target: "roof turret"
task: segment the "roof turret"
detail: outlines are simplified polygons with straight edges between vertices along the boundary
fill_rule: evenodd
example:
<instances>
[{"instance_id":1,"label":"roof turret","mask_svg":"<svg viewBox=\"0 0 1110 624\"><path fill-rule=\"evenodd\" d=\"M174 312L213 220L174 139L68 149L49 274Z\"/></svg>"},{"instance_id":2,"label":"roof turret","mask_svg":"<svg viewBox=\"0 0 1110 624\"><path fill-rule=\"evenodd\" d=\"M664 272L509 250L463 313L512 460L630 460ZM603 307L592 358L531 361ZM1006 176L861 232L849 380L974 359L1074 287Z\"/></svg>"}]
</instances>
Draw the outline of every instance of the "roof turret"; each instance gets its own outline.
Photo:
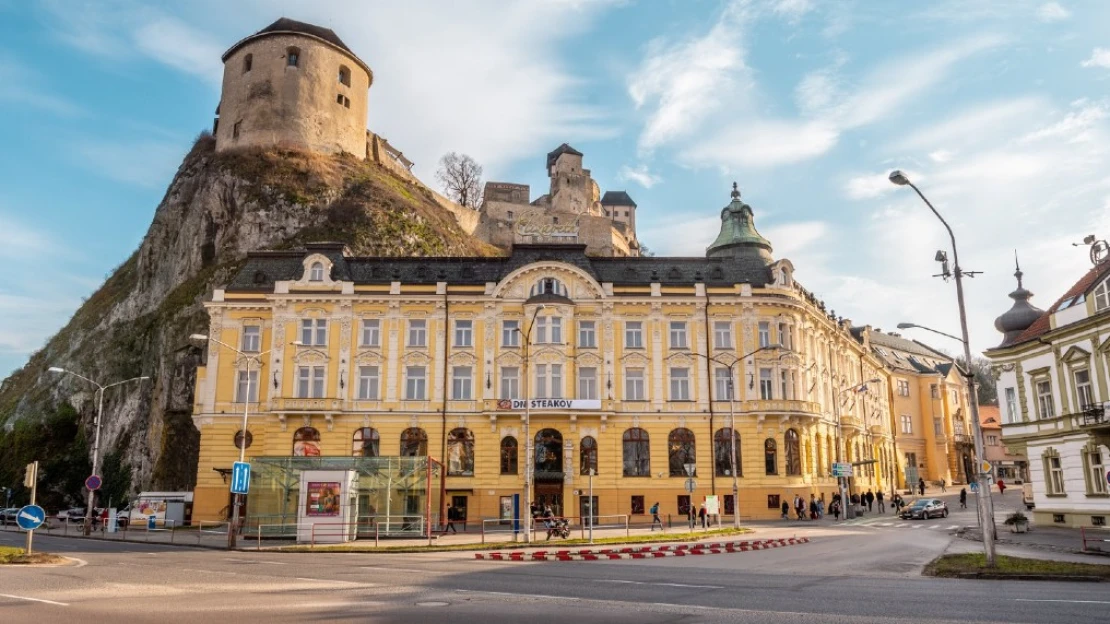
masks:
<instances>
[{"instance_id":1,"label":"roof turret","mask_svg":"<svg viewBox=\"0 0 1110 624\"><path fill-rule=\"evenodd\" d=\"M998 347L1005 347L1011 344L1045 312L1028 303L1034 294L1023 287L1022 279L1023 275L1015 252L1015 274L1018 284L1017 289L1008 295L1015 301L1011 309L995 319L995 328L1004 334L1003 342Z\"/></svg>"},{"instance_id":2,"label":"roof turret","mask_svg":"<svg viewBox=\"0 0 1110 624\"><path fill-rule=\"evenodd\" d=\"M740 193L735 182L731 193L732 201L721 212L722 225L718 237L707 249L707 257L760 258L768 264L773 261L771 243L759 234L754 225L754 215L751 207L740 200Z\"/></svg>"}]
</instances>

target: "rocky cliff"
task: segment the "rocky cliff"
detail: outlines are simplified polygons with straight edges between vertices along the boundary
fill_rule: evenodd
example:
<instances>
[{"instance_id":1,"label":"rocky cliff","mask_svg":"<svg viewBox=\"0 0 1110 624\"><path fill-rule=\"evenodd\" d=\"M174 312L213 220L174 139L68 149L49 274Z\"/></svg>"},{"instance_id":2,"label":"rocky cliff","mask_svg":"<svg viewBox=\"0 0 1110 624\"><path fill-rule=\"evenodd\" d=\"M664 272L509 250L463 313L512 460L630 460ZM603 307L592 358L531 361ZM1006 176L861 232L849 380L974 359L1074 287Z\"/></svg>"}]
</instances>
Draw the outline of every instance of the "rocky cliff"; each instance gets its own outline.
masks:
<instances>
[{"instance_id":1,"label":"rocky cliff","mask_svg":"<svg viewBox=\"0 0 1110 624\"><path fill-rule=\"evenodd\" d=\"M353 158L274 150L250 150L214 153L214 139L203 134L183 161L158 208L142 244L77 311L71 321L0 386L0 484L19 484L25 462L43 460L40 494L48 504L61 505L81 495L80 481L88 474L95 406L94 388L73 377L48 373L49 366L60 366L108 383L145 374L152 380L111 389L105 393L101 451L105 456L106 497L142 489L173 490L191 489L195 476L198 435L191 421L195 372L201 349L185 340L189 334L207 331L207 317L200 302L234 273L249 250L293 247L308 241L344 241L358 255L439 256L496 254L496 250L465 235L449 212L437 205L429 191L376 165Z\"/></svg>"}]
</instances>

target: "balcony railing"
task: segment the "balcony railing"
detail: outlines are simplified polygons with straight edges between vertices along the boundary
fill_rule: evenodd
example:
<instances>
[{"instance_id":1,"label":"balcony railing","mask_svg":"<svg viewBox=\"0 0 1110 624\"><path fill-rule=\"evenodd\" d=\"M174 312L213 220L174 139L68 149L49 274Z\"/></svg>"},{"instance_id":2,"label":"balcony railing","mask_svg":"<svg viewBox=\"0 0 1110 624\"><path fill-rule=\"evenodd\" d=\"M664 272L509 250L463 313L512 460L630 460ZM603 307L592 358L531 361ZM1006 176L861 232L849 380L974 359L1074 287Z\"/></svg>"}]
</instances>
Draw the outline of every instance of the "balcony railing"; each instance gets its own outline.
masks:
<instances>
[{"instance_id":1,"label":"balcony railing","mask_svg":"<svg viewBox=\"0 0 1110 624\"><path fill-rule=\"evenodd\" d=\"M328 412L340 411L344 409L344 400L337 398L303 398L281 397L272 400L272 411L284 412L297 411L311 412L330 411Z\"/></svg>"},{"instance_id":2,"label":"balcony railing","mask_svg":"<svg viewBox=\"0 0 1110 624\"><path fill-rule=\"evenodd\" d=\"M821 406L815 402L798 400L774 399L770 400L750 400L738 402L737 410L746 413L782 413L807 414L819 417L822 413Z\"/></svg>"},{"instance_id":3,"label":"balcony railing","mask_svg":"<svg viewBox=\"0 0 1110 624\"><path fill-rule=\"evenodd\" d=\"M1076 423L1079 427L1086 428L1110 428L1110 414L1107 413L1110 408L1110 403L1099 403L1090 405L1085 409L1074 415Z\"/></svg>"},{"instance_id":4,"label":"balcony railing","mask_svg":"<svg viewBox=\"0 0 1110 624\"><path fill-rule=\"evenodd\" d=\"M957 445L961 445L974 446L974 440L972 436L967 434L961 433L957 433L952 436L953 442Z\"/></svg>"}]
</instances>

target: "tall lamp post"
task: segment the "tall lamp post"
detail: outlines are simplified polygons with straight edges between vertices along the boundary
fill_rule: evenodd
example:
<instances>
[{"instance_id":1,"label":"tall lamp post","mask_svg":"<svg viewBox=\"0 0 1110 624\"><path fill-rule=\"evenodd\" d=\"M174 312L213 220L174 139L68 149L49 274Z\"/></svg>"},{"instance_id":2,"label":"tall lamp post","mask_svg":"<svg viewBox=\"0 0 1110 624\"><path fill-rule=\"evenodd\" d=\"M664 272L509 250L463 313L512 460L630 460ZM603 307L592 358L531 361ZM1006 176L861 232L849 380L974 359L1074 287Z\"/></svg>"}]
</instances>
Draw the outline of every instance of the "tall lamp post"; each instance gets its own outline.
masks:
<instances>
[{"instance_id":1,"label":"tall lamp post","mask_svg":"<svg viewBox=\"0 0 1110 624\"><path fill-rule=\"evenodd\" d=\"M150 378L146 376L136 377L105 385L99 383L89 378L69 370L59 367L51 367L47 370L52 373L68 374L83 380L97 387L97 413L94 428L95 428L92 465L92 471L94 475L98 474L99 464L100 429L101 425L104 391L109 388L136 381L146 380ZM87 505L84 527L84 532L86 536L91 534L93 512L95 504L96 490L90 490Z\"/></svg>"},{"instance_id":2,"label":"tall lamp post","mask_svg":"<svg viewBox=\"0 0 1110 624\"><path fill-rule=\"evenodd\" d=\"M848 458L847 454L848 446L843 429L843 418L840 406L841 396L845 393L851 391L858 391L865 388L870 384L882 382L880 378L872 378L864 382L843 388L837 391L833 399L837 422L837 427L840 440L838 451L842 462L847 462ZM838 477L841 500L840 506L844 511L844 519L849 519L848 512L849 508L848 491L848 477Z\"/></svg>"},{"instance_id":3,"label":"tall lamp post","mask_svg":"<svg viewBox=\"0 0 1110 624\"><path fill-rule=\"evenodd\" d=\"M261 357L270 352L269 350L257 353L246 353L230 345L208 335L202 334L192 334L189 339L200 341L210 341L233 351L245 360L246 370L246 386L243 398L244 408L241 432L242 434L239 438L239 462L245 462L245 450L247 445L249 407L251 395L251 389L250 366L251 362L257 362L259 371L261 371L262 364ZM240 509L242 505L242 494L234 494L231 525L228 530L228 550L235 550L240 519Z\"/></svg>"},{"instance_id":4,"label":"tall lamp post","mask_svg":"<svg viewBox=\"0 0 1110 624\"><path fill-rule=\"evenodd\" d=\"M733 496L733 514L734 528L740 529L738 491L739 487L738 472L736 462L737 455L736 440L737 436L735 418L735 368L736 364L760 352L770 350L777 350L782 348L780 344L770 344L743 355L730 362L721 361L718 356L714 356L698 353L693 354L725 367L728 371L728 385L727 383L730 417L730 468L733 484L732 488ZM684 352L677 352L670 355L667 359L681 355L688 355Z\"/></svg>"},{"instance_id":5,"label":"tall lamp post","mask_svg":"<svg viewBox=\"0 0 1110 624\"><path fill-rule=\"evenodd\" d=\"M945 227L951 240L954 265L953 270L956 287L961 329L961 341L963 345L965 361L968 369L965 373L968 387L968 399L970 408L976 455L982 462L984 445L982 431L979 419L978 405L974 375L971 369L971 353L962 280L965 274L960 266L955 238L952 229L931 203L903 172L896 170L889 175L890 182L900 186L910 186ZM980 470L977 475L981 493L977 498L983 528L982 533L987 567L995 567L995 529L993 507L990 489L989 474ZM944 276L948 278L948 272L944 270Z\"/></svg>"},{"instance_id":6,"label":"tall lamp post","mask_svg":"<svg viewBox=\"0 0 1110 624\"><path fill-rule=\"evenodd\" d=\"M522 424L522 433L525 440L526 461L524 472L524 497L522 514L526 514L526 530L524 536L525 543L530 543L533 519L531 515L532 479L534 472L534 444L530 432L530 405L531 401L528 366L530 351L530 337L538 315L546 306L541 304L535 310L526 329L517 328L518 332L522 334L522 356L523 394L525 403Z\"/></svg>"}]
</instances>

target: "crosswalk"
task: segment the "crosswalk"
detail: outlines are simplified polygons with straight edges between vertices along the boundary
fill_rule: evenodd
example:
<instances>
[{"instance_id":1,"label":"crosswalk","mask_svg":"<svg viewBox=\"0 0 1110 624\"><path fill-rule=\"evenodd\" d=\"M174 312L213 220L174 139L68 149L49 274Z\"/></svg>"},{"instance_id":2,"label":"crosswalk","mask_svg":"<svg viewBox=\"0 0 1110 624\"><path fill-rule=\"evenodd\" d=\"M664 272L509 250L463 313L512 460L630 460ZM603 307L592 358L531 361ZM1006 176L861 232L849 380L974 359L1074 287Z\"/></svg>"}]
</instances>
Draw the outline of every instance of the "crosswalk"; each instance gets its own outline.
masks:
<instances>
[{"instance_id":1,"label":"crosswalk","mask_svg":"<svg viewBox=\"0 0 1110 624\"><path fill-rule=\"evenodd\" d=\"M845 525L855 527L881 529L901 529L909 531L918 530L927 530L943 532L949 532L958 530L963 525L957 524L950 524L943 522L938 523L906 520L907 521L889 521L881 519L872 519L874 520L854 521L849 521Z\"/></svg>"}]
</instances>

